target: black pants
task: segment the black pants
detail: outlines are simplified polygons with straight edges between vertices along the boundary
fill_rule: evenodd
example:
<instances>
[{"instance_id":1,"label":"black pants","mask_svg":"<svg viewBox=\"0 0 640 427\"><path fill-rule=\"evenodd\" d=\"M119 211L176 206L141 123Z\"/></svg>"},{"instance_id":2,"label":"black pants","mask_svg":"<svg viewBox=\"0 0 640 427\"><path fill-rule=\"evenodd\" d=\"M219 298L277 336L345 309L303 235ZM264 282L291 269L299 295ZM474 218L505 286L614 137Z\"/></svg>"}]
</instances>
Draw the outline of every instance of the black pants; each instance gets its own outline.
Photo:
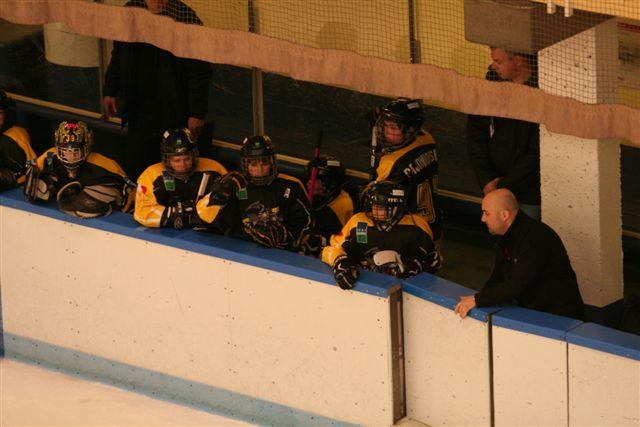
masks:
<instances>
[{"instance_id":1,"label":"black pants","mask_svg":"<svg viewBox=\"0 0 640 427\"><path fill-rule=\"evenodd\" d=\"M131 180L136 181L140 175L147 167L160 161L160 145L162 138L162 131L145 126L138 126L129 124L129 128L127 141L124 148L124 165L125 171Z\"/></svg>"}]
</instances>

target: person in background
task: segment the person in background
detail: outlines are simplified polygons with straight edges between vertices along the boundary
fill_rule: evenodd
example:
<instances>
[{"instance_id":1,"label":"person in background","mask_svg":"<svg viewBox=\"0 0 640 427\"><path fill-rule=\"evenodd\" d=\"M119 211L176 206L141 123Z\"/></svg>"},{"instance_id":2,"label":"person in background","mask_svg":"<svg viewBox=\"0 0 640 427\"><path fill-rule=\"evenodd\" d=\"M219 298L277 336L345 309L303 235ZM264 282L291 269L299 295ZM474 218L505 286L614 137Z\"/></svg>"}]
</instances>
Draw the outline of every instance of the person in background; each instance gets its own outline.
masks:
<instances>
[{"instance_id":1,"label":"person in background","mask_svg":"<svg viewBox=\"0 0 640 427\"><path fill-rule=\"evenodd\" d=\"M134 180L150 165L160 161L159 147L164 130L185 127L197 138L203 127L208 108L210 82L212 71L209 63L197 60L177 57L170 52L147 43L135 43L115 41L110 61L105 76L103 106L104 115L108 117L121 115L123 126L128 125L128 135L124 150L124 165L126 171ZM179 22L198 25L202 25L201 21L192 9L179 0L130 0L124 6L146 8L152 13L169 17Z\"/></svg>"},{"instance_id":2,"label":"person in background","mask_svg":"<svg viewBox=\"0 0 640 427\"><path fill-rule=\"evenodd\" d=\"M523 211L533 218L541 219L540 182L539 124L506 118L469 115L466 129L467 149L469 158L484 196L501 187L510 190L517 198ZM537 81L534 56L492 47L491 52L492 63L486 77L490 81L505 81L537 88Z\"/></svg>"},{"instance_id":3,"label":"person in background","mask_svg":"<svg viewBox=\"0 0 640 427\"><path fill-rule=\"evenodd\" d=\"M312 160L307 164L305 173L308 189L312 168L317 167L313 201L313 211L315 218L315 226L303 245L305 254L319 256L322 250L329 242L332 235L339 233L342 228L353 214L354 210L354 203L350 196L343 188L346 178L345 168L339 160L332 156L321 156L318 161Z\"/></svg>"},{"instance_id":4,"label":"person in background","mask_svg":"<svg viewBox=\"0 0 640 427\"><path fill-rule=\"evenodd\" d=\"M422 102L415 99L397 98L384 106L378 113L373 132L372 150L375 150L374 180L378 182L385 181L394 181L402 183L406 190L407 210L420 215L429 223L436 241L441 241L442 216L436 193L438 178L436 143L432 136L422 129L425 119Z\"/></svg>"}]
</instances>

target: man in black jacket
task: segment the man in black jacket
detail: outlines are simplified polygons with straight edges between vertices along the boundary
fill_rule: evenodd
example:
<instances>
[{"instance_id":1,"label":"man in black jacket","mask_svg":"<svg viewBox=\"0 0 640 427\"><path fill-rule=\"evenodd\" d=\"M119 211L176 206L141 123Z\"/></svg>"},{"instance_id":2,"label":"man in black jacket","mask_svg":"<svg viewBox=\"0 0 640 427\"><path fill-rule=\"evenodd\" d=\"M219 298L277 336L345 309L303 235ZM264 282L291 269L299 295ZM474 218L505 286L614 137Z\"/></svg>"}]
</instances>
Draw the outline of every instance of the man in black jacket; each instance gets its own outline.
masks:
<instances>
[{"instance_id":1,"label":"man in black jacket","mask_svg":"<svg viewBox=\"0 0 640 427\"><path fill-rule=\"evenodd\" d=\"M539 124L506 118L469 115L466 134L468 154L479 184L485 195L499 188L506 188L515 194L523 211L536 219L540 219ZM493 81L508 81L533 87L537 87L535 64L535 58L531 55L509 52L499 48L491 48L492 63L486 78Z\"/></svg>"},{"instance_id":2,"label":"man in black jacket","mask_svg":"<svg viewBox=\"0 0 640 427\"><path fill-rule=\"evenodd\" d=\"M197 136L202 129L207 112L209 88L212 70L209 63L201 61L176 57L172 53L146 43L132 43L116 41L105 77L103 105L106 117L116 115L119 105L123 126L128 124L128 140L124 151L125 168L128 175L136 179L144 169L160 160L159 146L164 130L185 127ZM152 13L167 16L179 22L202 25L195 12L179 0L130 0L125 6L146 8Z\"/></svg>"},{"instance_id":3,"label":"man in black jacket","mask_svg":"<svg viewBox=\"0 0 640 427\"><path fill-rule=\"evenodd\" d=\"M531 309L578 319L584 319L584 306L579 290L576 277L561 239L549 226L531 218L518 209L518 203L513 193L505 189L499 189L488 194L482 201L482 219L491 234L498 236L495 265L491 276L481 291L473 295L461 297L454 311L463 319L473 307L483 307L502 304L514 304Z\"/></svg>"}]
</instances>

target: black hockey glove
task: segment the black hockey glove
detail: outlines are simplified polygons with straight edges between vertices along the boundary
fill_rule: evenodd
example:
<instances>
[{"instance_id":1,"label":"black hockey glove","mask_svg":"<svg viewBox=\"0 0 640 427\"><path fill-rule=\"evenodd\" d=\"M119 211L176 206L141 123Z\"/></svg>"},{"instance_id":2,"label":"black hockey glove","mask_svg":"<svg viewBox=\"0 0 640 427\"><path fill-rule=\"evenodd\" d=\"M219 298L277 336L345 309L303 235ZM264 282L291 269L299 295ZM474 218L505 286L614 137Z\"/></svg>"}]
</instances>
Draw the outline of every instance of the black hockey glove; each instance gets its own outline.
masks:
<instances>
[{"instance_id":1,"label":"black hockey glove","mask_svg":"<svg viewBox=\"0 0 640 427\"><path fill-rule=\"evenodd\" d=\"M246 180L243 175L237 172L231 172L214 181L210 186L210 194L209 205L226 205L232 197L236 196L237 192L245 188L247 184Z\"/></svg>"},{"instance_id":2,"label":"black hockey glove","mask_svg":"<svg viewBox=\"0 0 640 427\"><path fill-rule=\"evenodd\" d=\"M414 276L420 274L423 270L422 262L418 258L414 257L407 257L404 263L404 271L400 277L401 278L406 278Z\"/></svg>"},{"instance_id":3,"label":"black hockey glove","mask_svg":"<svg viewBox=\"0 0 640 427\"><path fill-rule=\"evenodd\" d=\"M57 181L56 177L44 173L40 170L35 162L28 162L26 167L25 178L25 184L23 189L26 199L30 202L47 201L52 200L55 195L55 181Z\"/></svg>"},{"instance_id":4,"label":"black hockey glove","mask_svg":"<svg viewBox=\"0 0 640 427\"><path fill-rule=\"evenodd\" d=\"M169 207L165 210L164 219L161 223L163 227L171 227L178 230L189 226L194 223L194 207L192 203L188 202L183 202L177 201L174 206Z\"/></svg>"},{"instance_id":5,"label":"black hockey glove","mask_svg":"<svg viewBox=\"0 0 640 427\"><path fill-rule=\"evenodd\" d=\"M302 254L315 257L319 257L322 252L323 248L328 245L327 239L322 235L316 234L308 235L302 246Z\"/></svg>"},{"instance_id":6,"label":"black hockey glove","mask_svg":"<svg viewBox=\"0 0 640 427\"><path fill-rule=\"evenodd\" d=\"M333 272L334 278L339 287L344 290L348 290L353 288L359 276L359 272L357 267L345 254L335 260L332 270Z\"/></svg>"}]
</instances>

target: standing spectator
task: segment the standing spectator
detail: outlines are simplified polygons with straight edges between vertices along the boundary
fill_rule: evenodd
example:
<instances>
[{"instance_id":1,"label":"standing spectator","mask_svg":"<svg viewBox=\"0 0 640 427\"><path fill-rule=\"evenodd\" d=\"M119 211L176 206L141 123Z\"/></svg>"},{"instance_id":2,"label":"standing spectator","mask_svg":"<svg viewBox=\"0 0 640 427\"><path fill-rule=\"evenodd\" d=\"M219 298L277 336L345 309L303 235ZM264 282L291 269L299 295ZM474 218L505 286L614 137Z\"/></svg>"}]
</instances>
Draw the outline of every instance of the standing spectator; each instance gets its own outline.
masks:
<instances>
[{"instance_id":1,"label":"standing spectator","mask_svg":"<svg viewBox=\"0 0 640 427\"><path fill-rule=\"evenodd\" d=\"M520 203L520 208L533 218L540 219L540 209L539 128L538 124L507 118L469 115L466 134L469 158L484 196L499 188L505 188L514 193ZM508 81L533 87L537 87L535 64L535 56L506 51L500 48L491 48L492 63L488 72L486 78L493 81Z\"/></svg>"},{"instance_id":2,"label":"standing spectator","mask_svg":"<svg viewBox=\"0 0 640 427\"><path fill-rule=\"evenodd\" d=\"M11 101L3 90L0 90L0 191L10 189L15 187L23 182L26 169L26 162L35 158L36 155L30 144L30 138L28 132L22 127L14 126L12 114L10 110Z\"/></svg>"},{"instance_id":3,"label":"standing spectator","mask_svg":"<svg viewBox=\"0 0 640 427\"><path fill-rule=\"evenodd\" d=\"M135 180L146 167L159 161L160 157L159 147L164 130L186 127L197 137L203 126L208 107L208 95L212 69L207 62L177 57L171 53L147 43L132 43L115 41L111 59L106 73L105 80L103 104L105 114L108 118L119 112L124 125L128 125L128 138L124 153L125 170ZM179 0L130 0L125 6L146 8L152 13L167 16L179 22L203 25L193 10Z\"/></svg>"},{"instance_id":4,"label":"standing spectator","mask_svg":"<svg viewBox=\"0 0 640 427\"><path fill-rule=\"evenodd\" d=\"M454 311L464 319L471 308L503 304L514 304L526 308L579 319L584 319L584 305L579 290L576 277L565 248L559 236L547 225L530 217L518 209L518 203L513 193L505 189L500 189L491 192L484 197L482 204L482 220L486 225L490 233L498 237L494 269L491 276L481 291L473 295L461 297Z\"/></svg>"}]
</instances>

